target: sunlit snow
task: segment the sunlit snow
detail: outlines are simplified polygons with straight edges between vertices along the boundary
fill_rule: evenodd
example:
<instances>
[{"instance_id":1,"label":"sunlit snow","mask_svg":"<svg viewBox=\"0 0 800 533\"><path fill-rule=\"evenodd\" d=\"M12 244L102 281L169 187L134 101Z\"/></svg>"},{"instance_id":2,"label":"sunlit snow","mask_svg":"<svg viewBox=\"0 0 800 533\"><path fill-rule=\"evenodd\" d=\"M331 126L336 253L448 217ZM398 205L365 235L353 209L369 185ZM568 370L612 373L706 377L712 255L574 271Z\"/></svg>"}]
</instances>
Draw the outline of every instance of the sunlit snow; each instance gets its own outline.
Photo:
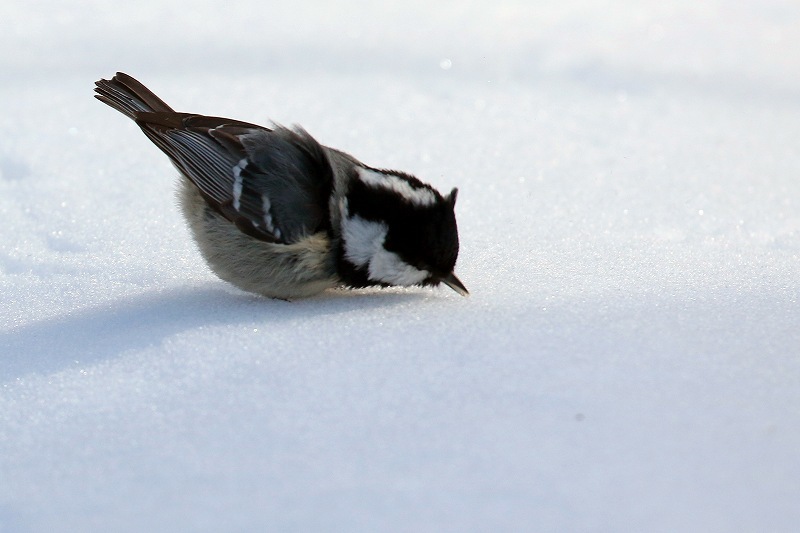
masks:
<instances>
[{"instance_id":1,"label":"sunlit snow","mask_svg":"<svg viewBox=\"0 0 800 533\"><path fill-rule=\"evenodd\" d=\"M619 1L339 2L13 2L0 8L0 501L1 532L476 531L796 531L800 515L800 6L791 1L695 2ZM262 123L300 124L321 142L351 153L369 165L412 172L444 193L457 186L461 252L455 272L472 293L467 299L446 288L339 291L292 303L248 295L217 279L204 264L181 219L175 196L176 171L133 122L92 98L93 82L120 70L136 76L175 109Z\"/></svg>"}]
</instances>

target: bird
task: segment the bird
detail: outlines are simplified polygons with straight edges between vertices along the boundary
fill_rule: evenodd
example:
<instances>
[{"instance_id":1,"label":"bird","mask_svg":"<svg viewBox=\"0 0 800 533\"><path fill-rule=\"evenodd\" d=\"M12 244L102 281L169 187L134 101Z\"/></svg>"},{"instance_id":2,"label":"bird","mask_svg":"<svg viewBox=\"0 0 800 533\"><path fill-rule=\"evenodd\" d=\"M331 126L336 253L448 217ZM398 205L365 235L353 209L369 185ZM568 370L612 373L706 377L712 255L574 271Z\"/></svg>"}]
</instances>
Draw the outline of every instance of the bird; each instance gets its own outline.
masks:
<instances>
[{"instance_id":1,"label":"bird","mask_svg":"<svg viewBox=\"0 0 800 533\"><path fill-rule=\"evenodd\" d=\"M322 145L300 126L286 127L277 124L267 127L232 119L175 111L142 83L120 71L111 78L95 81L95 97L136 122L146 136L165 153L179 173L178 203L203 259L218 277L245 291L287 301L309 297L332 288L435 286L442 284L465 296L470 294L454 272L459 250L459 239L455 213L457 187L445 195L408 173L368 166L348 153Z\"/></svg>"}]
</instances>

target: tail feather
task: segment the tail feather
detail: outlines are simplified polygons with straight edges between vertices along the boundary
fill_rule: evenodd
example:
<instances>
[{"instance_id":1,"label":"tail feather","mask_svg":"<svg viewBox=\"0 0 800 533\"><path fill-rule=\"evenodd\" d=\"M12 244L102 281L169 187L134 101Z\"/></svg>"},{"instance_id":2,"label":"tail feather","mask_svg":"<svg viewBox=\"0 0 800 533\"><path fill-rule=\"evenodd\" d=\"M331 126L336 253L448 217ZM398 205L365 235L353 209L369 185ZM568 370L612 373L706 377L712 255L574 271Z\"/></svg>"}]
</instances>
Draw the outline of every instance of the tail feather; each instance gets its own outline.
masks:
<instances>
[{"instance_id":1,"label":"tail feather","mask_svg":"<svg viewBox=\"0 0 800 533\"><path fill-rule=\"evenodd\" d=\"M130 118L136 120L138 114L144 112L173 112L174 110L145 86L129 75L119 72L110 80L102 79L96 82L95 97Z\"/></svg>"}]
</instances>

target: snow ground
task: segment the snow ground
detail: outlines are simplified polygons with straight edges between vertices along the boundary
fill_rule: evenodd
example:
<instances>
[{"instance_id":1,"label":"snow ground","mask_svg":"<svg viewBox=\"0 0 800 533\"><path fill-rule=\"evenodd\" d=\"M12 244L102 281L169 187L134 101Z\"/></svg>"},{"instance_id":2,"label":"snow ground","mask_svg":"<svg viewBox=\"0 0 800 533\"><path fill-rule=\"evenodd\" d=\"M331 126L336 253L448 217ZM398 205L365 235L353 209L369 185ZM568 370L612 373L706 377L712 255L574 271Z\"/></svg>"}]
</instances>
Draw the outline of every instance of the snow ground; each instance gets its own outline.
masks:
<instances>
[{"instance_id":1,"label":"snow ground","mask_svg":"<svg viewBox=\"0 0 800 533\"><path fill-rule=\"evenodd\" d=\"M6 3L0 9L0 292L0 532L86 531L795 531L800 518L800 85L800 7L791 1L695 2L408 2L136 2L126 6L91 2ZM447 290L340 291L292 304L243 294L215 278L202 263L174 206L174 170L133 124L92 98L92 83L118 70L137 76L176 108L261 122L300 123L322 142L351 152L370 164L407 170L445 190L458 185L462 249L457 271L473 295L465 299Z\"/></svg>"}]
</instances>

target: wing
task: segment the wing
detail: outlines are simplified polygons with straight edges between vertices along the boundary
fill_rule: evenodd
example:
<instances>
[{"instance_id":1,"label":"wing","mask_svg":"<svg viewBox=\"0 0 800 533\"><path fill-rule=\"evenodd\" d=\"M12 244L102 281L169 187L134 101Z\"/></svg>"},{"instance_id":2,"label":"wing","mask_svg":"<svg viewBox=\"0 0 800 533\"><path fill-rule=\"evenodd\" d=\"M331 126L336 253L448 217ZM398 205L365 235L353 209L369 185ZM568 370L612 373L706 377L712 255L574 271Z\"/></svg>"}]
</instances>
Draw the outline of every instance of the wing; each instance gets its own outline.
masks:
<instances>
[{"instance_id":1,"label":"wing","mask_svg":"<svg viewBox=\"0 0 800 533\"><path fill-rule=\"evenodd\" d=\"M291 243L329 227L328 201L333 185L333 172L322 146L301 128L291 130L280 126L272 130L252 124L222 118L171 112L138 112L135 119L148 137L167 154L178 169L195 184L208 204L247 234L268 242Z\"/></svg>"}]
</instances>

